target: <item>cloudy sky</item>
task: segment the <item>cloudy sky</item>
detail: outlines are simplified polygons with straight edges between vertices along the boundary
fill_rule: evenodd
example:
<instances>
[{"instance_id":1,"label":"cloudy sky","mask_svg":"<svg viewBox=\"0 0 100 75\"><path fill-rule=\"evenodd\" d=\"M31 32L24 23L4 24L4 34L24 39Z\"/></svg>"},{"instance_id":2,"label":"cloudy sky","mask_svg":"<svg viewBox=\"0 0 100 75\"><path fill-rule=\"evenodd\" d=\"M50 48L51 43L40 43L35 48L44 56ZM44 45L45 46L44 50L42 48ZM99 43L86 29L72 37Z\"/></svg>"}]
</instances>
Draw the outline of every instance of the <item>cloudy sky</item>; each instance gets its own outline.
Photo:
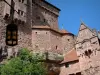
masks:
<instances>
[{"instance_id":1,"label":"cloudy sky","mask_svg":"<svg viewBox=\"0 0 100 75\"><path fill-rule=\"evenodd\" d=\"M80 25L81 21L82 20L88 27L98 29L96 30L100 30L100 0L47 0L48 2L56 6L61 9L59 17L59 25L60 29L62 28L62 24L63 24L63 28L69 31L70 32L75 33L73 34L77 35Z\"/></svg>"}]
</instances>

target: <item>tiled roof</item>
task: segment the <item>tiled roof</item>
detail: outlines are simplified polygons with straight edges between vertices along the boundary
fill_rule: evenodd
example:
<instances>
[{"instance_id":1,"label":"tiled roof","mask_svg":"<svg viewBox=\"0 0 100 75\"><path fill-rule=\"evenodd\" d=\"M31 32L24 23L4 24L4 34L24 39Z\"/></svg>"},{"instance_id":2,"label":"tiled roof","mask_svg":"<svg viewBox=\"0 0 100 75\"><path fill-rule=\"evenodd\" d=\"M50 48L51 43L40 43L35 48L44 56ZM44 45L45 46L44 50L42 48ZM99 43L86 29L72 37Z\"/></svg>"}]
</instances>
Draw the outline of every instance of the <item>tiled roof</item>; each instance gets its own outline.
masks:
<instances>
[{"instance_id":1,"label":"tiled roof","mask_svg":"<svg viewBox=\"0 0 100 75\"><path fill-rule=\"evenodd\" d=\"M69 32L63 29L64 30L60 30L61 33L69 33Z\"/></svg>"},{"instance_id":2,"label":"tiled roof","mask_svg":"<svg viewBox=\"0 0 100 75\"><path fill-rule=\"evenodd\" d=\"M64 57L64 59L61 63L61 64L64 63L65 63L73 61L78 60L78 57L75 49L73 48L72 50L67 53Z\"/></svg>"}]
</instances>

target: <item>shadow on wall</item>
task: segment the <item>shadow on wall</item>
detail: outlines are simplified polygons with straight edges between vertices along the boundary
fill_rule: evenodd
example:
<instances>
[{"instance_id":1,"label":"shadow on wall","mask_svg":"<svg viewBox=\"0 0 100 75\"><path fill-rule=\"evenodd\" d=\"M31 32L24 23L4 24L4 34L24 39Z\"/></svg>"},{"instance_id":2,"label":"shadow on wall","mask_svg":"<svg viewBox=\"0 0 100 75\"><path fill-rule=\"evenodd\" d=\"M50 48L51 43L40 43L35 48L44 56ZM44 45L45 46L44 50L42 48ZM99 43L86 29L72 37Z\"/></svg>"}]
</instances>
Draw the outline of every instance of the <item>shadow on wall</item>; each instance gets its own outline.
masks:
<instances>
[{"instance_id":1,"label":"shadow on wall","mask_svg":"<svg viewBox=\"0 0 100 75\"><path fill-rule=\"evenodd\" d=\"M32 25L42 25L43 26L43 25L49 25L47 19L44 17L43 13L46 14L46 13L49 13L45 9L42 8L35 2L35 0L32 0ZM28 10L29 10L29 9ZM29 12L28 12L29 13ZM43 13L42 12L43 12Z\"/></svg>"}]
</instances>

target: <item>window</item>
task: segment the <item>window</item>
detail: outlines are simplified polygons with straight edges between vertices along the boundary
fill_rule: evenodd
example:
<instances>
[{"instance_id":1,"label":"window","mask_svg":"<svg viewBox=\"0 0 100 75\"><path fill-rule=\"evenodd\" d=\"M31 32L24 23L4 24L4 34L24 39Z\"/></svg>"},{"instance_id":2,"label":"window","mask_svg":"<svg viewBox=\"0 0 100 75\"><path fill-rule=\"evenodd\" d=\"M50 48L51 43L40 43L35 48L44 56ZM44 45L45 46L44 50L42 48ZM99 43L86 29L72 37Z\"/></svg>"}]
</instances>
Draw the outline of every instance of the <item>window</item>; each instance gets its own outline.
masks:
<instances>
[{"instance_id":1,"label":"window","mask_svg":"<svg viewBox=\"0 0 100 75\"><path fill-rule=\"evenodd\" d=\"M70 41L70 39L66 39L69 41Z\"/></svg>"},{"instance_id":2,"label":"window","mask_svg":"<svg viewBox=\"0 0 100 75\"><path fill-rule=\"evenodd\" d=\"M46 20L44 18L44 22L46 22Z\"/></svg>"},{"instance_id":3,"label":"window","mask_svg":"<svg viewBox=\"0 0 100 75\"><path fill-rule=\"evenodd\" d=\"M18 9L18 13L20 16L21 10Z\"/></svg>"},{"instance_id":4,"label":"window","mask_svg":"<svg viewBox=\"0 0 100 75\"><path fill-rule=\"evenodd\" d=\"M90 56L92 53L91 49L88 49L88 51L85 51L85 55L89 57L90 59Z\"/></svg>"},{"instance_id":5,"label":"window","mask_svg":"<svg viewBox=\"0 0 100 75\"><path fill-rule=\"evenodd\" d=\"M25 12L21 11L21 15L23 15L23 13Z\"/></svg>"},{"instance_id":6,"label":"window","mask_svg":"<svg viewBox=\"0 0 100 75\"><path fill-rule=\"evenodd\" d=\"M58 46L56 46L56 48L57 50Z\"/></svg>"},{"instance_id":7,"label":"window","mask_svg":"<svg viewBox=\"0 0 100 75\"><path fill-rule=\"evenodd\" d=\"M36 34L38 33L36 32L35 32Z\"/></svg>"},{"instance_id":8,"label":"window","mask_svg":"<svg viewBox=\"0 0 100 75\"><path fill-rule=\"evenodd\" d=\"M24 11L18 9L18 14L24 16Z\"/></svg>"},{"instance_id":9,"label":"window","mask_svg":"<svg viewBox=\"0 0 100 75\"><path fill-rule=\"evenodd\" d=\"M68 74L71 75L76 75L74 73L72 74Z\"/></svg>"},{"instance_id":10,"label":"window","mask_svg":"<svg viewBox=\"0 0 100 75\"><path fill-rule=\"evenodd\" d=\"M6 13L5 17L4 18L5 20L9 18L9 14Z\"/></svg>"},{"instance_id":11,"label":"window","mask_svg":"<svg viewBox=\"0 0 100 75\"><path fill-rule=\"evenodd\" d=\"M91 49L89 49L88 52L90 55L92 53Z\"/></svg>"},{"instance_id":12,"label":"window","mask_svg":"<svg viewBox=\"0 0 100 75\"><path fill-rule=\"evenodd\" d=\"M24 0L22 0L22 3L24 3Z\"/></svg>"},{"instance_id":13,"label":"window","mask_svg":"<svg viewBox=\"0 0 100 75\"><path fill-rule=\"evenodd\" d=\"M32 3L34 3L34 0L32 0Z\"/></svg>"},{"instance_id":14,"label":"window","mask_svg":"<svg viewBox=\"0 0 100 75\"><path fill-rule=\"evenodd\" d=\"M24 0L19 0L19 2L24 3Z\"/></svg>"},{"instance_id":15,"label":"window","mask_svg":"<svg viewBox=\"0 0 100 75\"><path fill-rule=\"evenodd\" d=\"M21 0L18 1L21 2Z\"/></svg>"},{"instance_id":16,"label":"window","mask_svg":"<svg viewBox=\"0 0 100 75\"><path fill-rule=\"evenodd\" d=\"M86 51L85 50L85 55L88 56L88 52Z\"/></svg>"},{"instance_id":17,"label":"window","mask_svg":"<svg viewBox=\"0 0 100 75\"><path fill-rule=\"evenodd\" d=\"M35 18L38 20L40 20L40 17L38 16Z\"/></svg>"},{"instance_id":18,"label":"window","mask_svg":"<svg viewBox=\"0 0 100 75\"><path fill-rule=\"evenodd\" d=\"M18 24L21 24L21 20L18 20Z\"/></svg>"},{"instance_id":19,"label":"window","mask_svg":"<svg viewBox=\"0 0 100 75\"><path fill-rule=\"evenodd\" d=\"M23 26L25 23L23 20L22 22Z\"/></svg>"},{"instance_id":20,"label":"window","mask_svg":"<svg viewBox=\"0 0 100 75\"><path fill-rule=\"evenodd\" d=\"M14 20L15 23L18 23L18 19L16 17Z\"/></svg>"},{"instance_id":21,"label":"window","mask_svg":"<svg viewBox=\"0 0 100 75\"><path fill-rule=\"evenodd\" d=\"M66 68L70 66L69 65L68 63L65 63L65 66Z\"/></svg>"},{"instance_id":22,"label":"window","mask_svg":"<svg viewBox=\"0 0 100 75\"><path fill-rule=\"evenodd\" d=\"M76 73L76 75L81 75L81 72L77 72L79 73Z\"/></svg>"}]
</instances>

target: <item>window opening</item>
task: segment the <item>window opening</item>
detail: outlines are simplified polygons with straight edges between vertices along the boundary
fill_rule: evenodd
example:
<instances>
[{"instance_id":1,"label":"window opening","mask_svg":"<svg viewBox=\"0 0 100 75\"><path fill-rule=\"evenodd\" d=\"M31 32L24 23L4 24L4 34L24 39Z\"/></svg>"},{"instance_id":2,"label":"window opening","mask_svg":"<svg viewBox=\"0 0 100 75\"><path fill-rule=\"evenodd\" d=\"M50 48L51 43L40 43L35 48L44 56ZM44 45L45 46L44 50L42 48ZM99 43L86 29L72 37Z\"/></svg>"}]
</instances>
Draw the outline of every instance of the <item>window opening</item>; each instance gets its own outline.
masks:
<instances>
[{"instance_id":1,"label":"window opening","mask_svg":"<svg viewBox=\"0 0 100 75\"><path fill-rule=\"evenodd\" d=\"M56 46L56 48L57 50L58 46Z\"/></svg>"}]
</instances>

